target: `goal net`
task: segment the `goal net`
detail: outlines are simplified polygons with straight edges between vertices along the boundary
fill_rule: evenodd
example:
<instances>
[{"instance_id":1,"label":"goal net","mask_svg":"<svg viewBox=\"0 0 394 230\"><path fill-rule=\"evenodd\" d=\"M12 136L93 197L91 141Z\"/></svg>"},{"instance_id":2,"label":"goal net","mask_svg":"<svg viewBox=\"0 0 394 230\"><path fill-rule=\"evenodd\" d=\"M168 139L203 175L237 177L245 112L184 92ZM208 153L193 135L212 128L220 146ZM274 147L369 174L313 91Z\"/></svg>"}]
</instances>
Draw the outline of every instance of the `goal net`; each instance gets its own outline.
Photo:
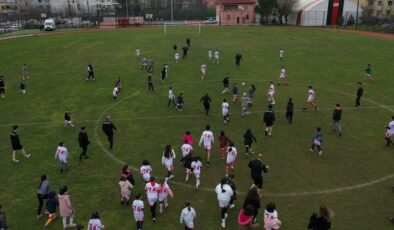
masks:
<instances>
[{"instance_id":1,"label":"goal net","mask_svg":"<svg viewBox=\"0 0 394 230\"><path fill-rule=\"evenodd\" d=\"M189 33L187 34L196 33L201 34L202 30L201 29L202 26L200 21L181 21L183 22L178 22L164 23L163 26L163 32L164 34L175 33Z\"/></svg>"}]
</instances>

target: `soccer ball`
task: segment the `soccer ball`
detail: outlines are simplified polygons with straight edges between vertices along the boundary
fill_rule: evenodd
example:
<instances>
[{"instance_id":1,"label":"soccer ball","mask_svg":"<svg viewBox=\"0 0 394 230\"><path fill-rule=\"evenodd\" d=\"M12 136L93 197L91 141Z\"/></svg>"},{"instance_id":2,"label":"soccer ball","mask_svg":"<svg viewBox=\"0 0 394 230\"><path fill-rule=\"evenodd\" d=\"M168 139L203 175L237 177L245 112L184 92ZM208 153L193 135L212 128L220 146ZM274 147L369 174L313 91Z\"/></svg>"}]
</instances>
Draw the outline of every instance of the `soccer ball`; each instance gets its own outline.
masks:
<instances>
[{"instance_id":1,"label":"soccer ball","mask_svg":"<svg viewBox=\"0 0 394 230\"><path fill-rule=\"evenodd\" d=\"M242 82L243 87L245 84L245 82Z\"/></svg>"}]
</instances>

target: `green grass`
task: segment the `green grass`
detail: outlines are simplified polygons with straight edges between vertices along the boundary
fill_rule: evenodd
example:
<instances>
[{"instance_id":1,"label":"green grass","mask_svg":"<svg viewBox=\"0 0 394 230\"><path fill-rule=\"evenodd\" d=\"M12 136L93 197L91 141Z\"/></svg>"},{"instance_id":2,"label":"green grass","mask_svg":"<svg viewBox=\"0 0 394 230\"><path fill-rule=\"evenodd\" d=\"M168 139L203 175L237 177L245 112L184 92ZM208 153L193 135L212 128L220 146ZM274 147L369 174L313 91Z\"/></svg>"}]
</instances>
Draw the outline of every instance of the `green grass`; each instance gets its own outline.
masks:
<instances>
[{"instance_id":1,"label":"green grass","mask_svg":"<svg viewBox=\"0 0 394 230\"><path fill-rule=\"evenodd\" d=\"M52 189L56 190L63 185L68 185L76 212L76 222L86 224L92 212L98 210L106 229L134 229L134 220L130 209L119 205L118 179L121 165L106 155L98 144L108 145L101 131L101 120L109 113L118 129L115 138L114 156L138 168L143 158L153 163L154 175L165 176L165 168L159 163L165 144L172 144L180 157L180 138L185 130L190 130L197 141L205 125L210 123L217 138L220 130L225 130L240 151L235 172L238 191L246 192L251 183L247 166L248 160L243 156L242 134L251 127L258 140L254 147L255 151L264 155L264 160L270 167L270 172L264 176L266 194L261 203L276 202L283 229L305 229L310 214L324 203L336 213L332 229L392 229L388 220L393 214L392 178L368 187L336 193L301 196L278 196L279 193L313 192L362 184L392 174L394 170L393 149L384 146L384 127L393 113L393 108L381 108L343 111L344 136L340 138L332 132L331 111L336 103L340 103L346 108L353 108L357 81L362 80L366 64L371 62L376 82L365 84L365 97L361 104L366 107L378 107L372 101L392 107L394 48L394 41L331 31L254 27L203 27L201 36L197 32L197 28L168 28L168 35L163 35L162 28L142 29L125 29L96 32L74 32L55 35L0 41L0 73L6 77L7 98L0 100L0 201L7 213L10 229L42 229L43 222L34 219L37 206L36 191L41 173L48 173ZM183 229L178 220L183 203L187 199L191 200L198 216L196 224L198 229L219 229L219 213L215 194L171 184L175 196L166 212L158 216L158 223L152 223L147 208L145 229ZM226 126L222 124L221 112L222 90L221 80L227 71L231 74L231 83L247 83L239 92L245 91L247 85L254 83L257 88L252 114L241 119L239 102L230 106L231 122ZM277 87L277 103L274 108L277 118L272 138L265 138L261 116L267 105L265 97L268 81L277 80L281 64L277 54L282 47L285 51L285 65L288 72L289 86ZM303 107L307 85L313 85L317 93L319 111L295 112L293 125L285 123L284 112L288 97L293 97L297 111ZM19 124L22 144L34 155L28 161L19 154L20 164L11 164L9 134L12 124ZM202 186L213 189L224 174L224 167L216 145L211 168L204 167L202 173ZM140 48L143 56L155 59L154 93L147 93L147 73L140 70L134 55L136 48ZM70 172L59 174L54 156L57 143L63 140L71 153ZM87 126L92 144L89 148L90 159L81 163L75 159L80 151L76 139L81 125ZM168 86L173 86L176 94L184 91L186 104L183 113L166 107ZM205 81L199 80L199 66L206 61L208 48L221 50L221 65L208 64L208 74ZM324 155L320 157L307 151L316 126L322 126L324 135ZM176 65L173 60L172 45L182 46L187 35L191 37L192 45L189 59ZM31 80L27 81L27 95L21 96L18 90L23 62L30 66ZM207 90L213 98L211 116L205 116L199 99ZM240 195L236 208L230 211L227 229L237 229L236 218L245 196ZM117 103L110 99L114 82L120 75L123 81L123 88ZM63 113L65 108L71 109L76 128L63 128ZM91 61L95 67L97 80L93 82L86 82L86 64ZM164 83L159 80L162 63L170 63L169 79ZM184 183L184 168L176 162L174 182ZM234 55L240 51L244 58L240 69L234 69ZM140 176L135 172L137 185L133 193L141 192L144 185ZM61 229L61 221L57 221L50 229ZM201 148L195 146L196 154L205 157ZM258 221L262 223L262 208Z\"/></svg>"}]
</instances>

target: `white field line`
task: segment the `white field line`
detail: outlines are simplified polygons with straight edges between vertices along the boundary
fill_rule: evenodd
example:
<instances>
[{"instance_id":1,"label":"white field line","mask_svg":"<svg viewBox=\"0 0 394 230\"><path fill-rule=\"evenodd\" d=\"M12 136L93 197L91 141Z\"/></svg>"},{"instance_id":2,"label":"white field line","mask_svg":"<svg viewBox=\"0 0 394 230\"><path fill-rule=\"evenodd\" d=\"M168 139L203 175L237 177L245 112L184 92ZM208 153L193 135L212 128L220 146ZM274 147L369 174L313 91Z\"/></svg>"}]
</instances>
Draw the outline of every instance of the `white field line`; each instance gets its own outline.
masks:
<instances>
[{"instance_id":1,"label":"white field line","mask_svg":"<svg viewBox=\"0 0 394 230\"><path fill-rule=\"evenodd\" d=\"M64 49L68 48L77 43L85 39L85 37L84 37L80 39L70 43L63 47Z\"/></svg>"}]
</instances>

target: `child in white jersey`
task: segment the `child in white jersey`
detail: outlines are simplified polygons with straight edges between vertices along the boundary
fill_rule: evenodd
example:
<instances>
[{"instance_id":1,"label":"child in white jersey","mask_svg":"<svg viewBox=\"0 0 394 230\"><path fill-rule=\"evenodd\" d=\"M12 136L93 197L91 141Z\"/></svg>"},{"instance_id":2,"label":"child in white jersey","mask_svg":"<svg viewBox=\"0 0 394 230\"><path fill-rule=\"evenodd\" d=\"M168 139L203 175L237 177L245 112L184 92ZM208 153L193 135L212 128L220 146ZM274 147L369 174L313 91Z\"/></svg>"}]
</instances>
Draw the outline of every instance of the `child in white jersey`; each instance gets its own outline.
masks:
<instances>
[{"instance_id":1,"label":"child in white jersey","mask_svg":"<svg viewBox=\"0 0 394 230\"><path fill-rule=\"evenodd\" d=\"M102 230L104 229L104 225L102 225L98 212L94 212L96 213L93 213L90 220L89 221L88 226L88 230Z\"/></svg>"},{"instance_id":2,"label":"child in white jersey","mask_svg":"<svg viewBox=\"0 0 394 230\"><path fill-rule=\"evenodd\" d=\"M155 223L156 219L156 209L158 198L159 184L156 183L154 177L151 177L149 182L145 185L145 190L150 208L152 219Z\"/></svg>"},{"instance_id":3,"label":"child in white jersey","mask_svg":"<svg viewBox=\"0 0 394 230\"><path fill-rule=\"evenodd\" d=\"M194 176L195 174L196 180L196 189L198 189L201 183L200 180L202 166L202 162L200 156L199 158L198 156L193 158L193 163L192 161L191 166Z\"/></svg>"},{"instance_id":4,"label":"child in white jersey","mask_svg":"<svg viewBox=\"0 0 394 230\"><path fill-rule=\"evenodd\" d=\"M172 199L174 195L172 191L169 186L166 182L166 180L162 179L160 184L158 192L159 198L159 213L162 213L163 211L163 204L165 209L166 208L168 207L168 201L167 197L170 196Z\"/></svg>"},{"instance_id":5,"label":"child in white jersey","mask_svg":"<svg viewBox=\"0 0 394 230\"><path fill-rule=\"evenodd\" d=\"M151 175L150 173L152 172L152 168L150 164L147 160L143 160L142 163L142 165L140 169L140 172L143 178L146 183L150 181Z\"/></svg>"},{"instance_id":6,"label":"child in white jersey","mask_svg":"<svg viewBox=\"0 0 394 230\"><path fill-rule=\"evenodd\" d=\"M202 146L202 143L205 150L206 150L207 156L207 165L209 168L210 164L210 159L212 148L213 142L214 144L214 138L213 133L214 132L210 131L210 125L206 125L206 130L204 131L203 132L200 139L199 145Z\"/></svg>"},{"instance_id":7,"label":"child in white jersey","mask_svg":"<svg viewBox=\"0 0 394 230\"><path fill-rule=\"evenodd\" d=\"M173 166L173 162L176 157L175 152L171 147L171 145L167 145L163 153L162 160L162 164L166 166L167 172L166 181L173 178L174 176L172 173L174 169Z\"/></svg>"},{"instance_id":8,"label":"child in white jersey","mask_svg":"<svg viewBox=\"0 0 394 230\"><path fill-rule=\"evenodd\" d=\"M138 230L142 230L143 226L144 216L144 203L141 198L142 197L141 193L137 193L135 197L137 198L133 201L132 207L135 221L136 221L136 229Z\"/></svg>"},{"instance_id":9,"label":"child in white jersey","mask_svg":"<svg viewBox=\"0 0 394 230\"><path fill-rule=\"evenodd\" d=\"M196 218L196 213L195 209L191 207L191 203L188 201L185 202L185 207L181 212L180 218L180 222L181 224L185 224L185 230L193 230L194 228L194 221Z\"/></svg>"},{"instance_id":10,"label":"child in white jersey","mask_svg":"<svg viewBox=\"0 0 394 230\"><path fill-rule=\"evenodd\" d=\"M230 166L233 171L235 168L235 163L237 156L237 149L234 147L234 143L230 142L230 145L227 150L226 168L226 178L228 175L228 173Z\"/></svg>"}]
</instances>

